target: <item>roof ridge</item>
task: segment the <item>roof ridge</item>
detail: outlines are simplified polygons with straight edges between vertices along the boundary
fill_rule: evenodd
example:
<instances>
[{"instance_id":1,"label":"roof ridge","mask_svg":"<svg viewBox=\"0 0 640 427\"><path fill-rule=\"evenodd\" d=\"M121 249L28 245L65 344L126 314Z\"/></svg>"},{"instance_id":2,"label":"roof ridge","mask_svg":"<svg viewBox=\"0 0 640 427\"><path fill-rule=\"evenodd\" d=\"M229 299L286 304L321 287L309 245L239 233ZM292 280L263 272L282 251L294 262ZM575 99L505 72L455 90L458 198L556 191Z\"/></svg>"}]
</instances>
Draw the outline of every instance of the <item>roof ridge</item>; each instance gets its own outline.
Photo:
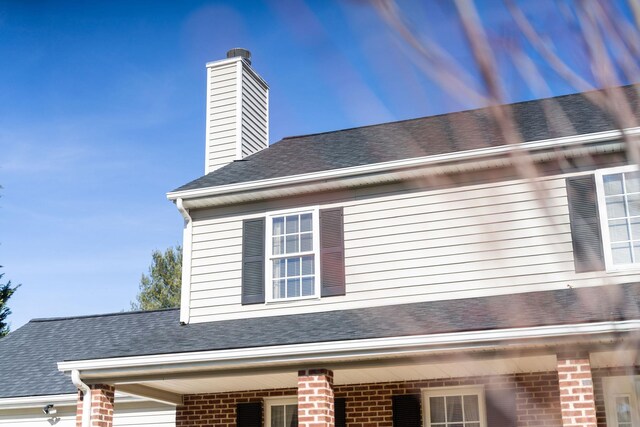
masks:
<instances>
[{"instance_id":1,"label":"roof ridge","mask_svg":"<svg viewBox=\"0 0 640 427\"><path fill-rule=\"evenodd\" d=\"M27 323L34 323L55 321L59 321L77 319L92 318L111 317L127 315L139 315L143 314L152 313L174 311L179 310L179 308L164 308L166 309L146 310L125 311L117 312L105 313L84 315L72 316L51 317L47 318L36 318L32 319Z\"/></svg>"},{"instance_id":2,"label":"roof ridge","mask_svg":"<svg viewBox=\"0 0 640 427\"><path fill-rule=\"evenodd\" d=\"M490 106L489 105L482 107L472 108L431 115L393 121L360 126L356 126L337 130L318 132L307 134L287 136L282 138L281 141L327 134L337 133L359 129L390 125L439 117L450 116L461 114L477 112L487 110ZM555 96L540 98L534 98L526 100L509 103L497 104L497 106L513 106L544 101L547 100L564 98L572 96L580 96L586 93L602 91L609 89L625 89L634 86L634 84L628 84L607 88L597 88L589 91L575 92Z\"/></svg>"}]
</instances>

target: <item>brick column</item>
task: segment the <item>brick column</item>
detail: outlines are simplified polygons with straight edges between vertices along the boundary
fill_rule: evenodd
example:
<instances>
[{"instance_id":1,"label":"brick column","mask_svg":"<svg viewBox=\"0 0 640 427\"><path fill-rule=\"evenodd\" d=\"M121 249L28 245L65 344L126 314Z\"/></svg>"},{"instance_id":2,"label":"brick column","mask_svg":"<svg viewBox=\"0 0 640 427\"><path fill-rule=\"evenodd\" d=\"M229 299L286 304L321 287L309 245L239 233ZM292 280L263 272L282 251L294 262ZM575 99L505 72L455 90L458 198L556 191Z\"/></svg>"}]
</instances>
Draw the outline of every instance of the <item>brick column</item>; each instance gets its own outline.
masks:
<instances>
[{"instance_id":1,"label":"brick column","mask_svg":"<svg viewBox=\"0 0 640 427\"><path fill-rule=\"evenodd\" d=\"M114 395L115 388L110 385L100 384L90 385L91 391L91 419L89 425L91 427L113 427ZM82 427L83 405L84 397L82 393L78 391L78 397L76 417L76 427Z\"/></svg>"},{"instance_id":2,"label":"brick column","mask_svg":"<svg viewBox=\"0 0 640 427\"><path fill-rule=\"evenodd\" d=\"M564 427L596 427L597 424L593 383L589 357L581 354L582 355L563 356L557 355L557 367L559 383L562 423Z\"/></svg>"},{"instance_id":3,"label":"brick column","mask_svg":"<svg viewBox=\"0 0 640 427\"><path fill-rule=\"evenodd\" d=\"M310 369L298 371L298 427L334 427L335 423L334 410L334 399L333 372L325 369Z\"/></svg>"}]
</instances>

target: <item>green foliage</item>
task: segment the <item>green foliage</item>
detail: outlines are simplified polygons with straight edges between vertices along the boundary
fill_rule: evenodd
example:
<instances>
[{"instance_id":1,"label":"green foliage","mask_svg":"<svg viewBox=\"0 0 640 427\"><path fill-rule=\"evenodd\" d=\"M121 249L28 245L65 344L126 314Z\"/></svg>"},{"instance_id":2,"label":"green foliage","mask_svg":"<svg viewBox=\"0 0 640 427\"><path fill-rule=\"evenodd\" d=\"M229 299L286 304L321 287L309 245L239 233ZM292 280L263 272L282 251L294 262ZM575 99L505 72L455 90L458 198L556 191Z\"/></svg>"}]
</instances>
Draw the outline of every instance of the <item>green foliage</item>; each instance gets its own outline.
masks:
<instances>
[{"instance_id":1,"label":"green foliage","mask_svg":"<svg viewBox=\"0 0 640 427\"><path fill-rule=\"evenodd\" d=\"M131 303L131 310L150 310L179 307L180 303L180 294L182 267L182 247L179 245L175 247L170 247L163 253L157 249L152 252L152 264L150 265L148 275L143 274L140 281L139 292L136 298L136 302Z\"/></svg>"},{"instance_id":2,"label":"green foliage","mask_svg":"<svg viewBox=\"0 0 640 427\"><path fill-rule=\"evenodd\" d=\"M11 314L11 312L7 305L7 302L20 285L13 287L12 288L11 281L8 281L5 285L0 284L0 338L6 336L9 332L9 326L5 319ZM0 276L0 280L3 278L4 274L3 272Z\"/></svg>"}]
</instances>

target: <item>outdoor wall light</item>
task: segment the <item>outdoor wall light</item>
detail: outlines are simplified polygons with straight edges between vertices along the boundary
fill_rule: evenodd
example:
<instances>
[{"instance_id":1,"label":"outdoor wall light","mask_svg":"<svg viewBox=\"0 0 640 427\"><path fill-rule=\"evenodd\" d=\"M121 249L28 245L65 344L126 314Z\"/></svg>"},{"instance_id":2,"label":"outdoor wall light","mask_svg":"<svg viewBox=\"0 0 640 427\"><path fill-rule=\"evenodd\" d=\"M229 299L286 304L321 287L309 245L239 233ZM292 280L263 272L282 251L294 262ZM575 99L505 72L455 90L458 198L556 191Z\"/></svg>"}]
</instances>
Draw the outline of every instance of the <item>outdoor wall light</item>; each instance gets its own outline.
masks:
<instances>
[{"instance_id":1,"label":"outdoor wall light","mask_svg":"<svg viewBox=\"0 0 640 427\"><path fill-rule=\"evenodd\" d=\"M44 414L48 415L53 416L57 414L57 408L56 410L53 404L48 404L44 406L42 410Z\"/></svg>"}]
</instances>

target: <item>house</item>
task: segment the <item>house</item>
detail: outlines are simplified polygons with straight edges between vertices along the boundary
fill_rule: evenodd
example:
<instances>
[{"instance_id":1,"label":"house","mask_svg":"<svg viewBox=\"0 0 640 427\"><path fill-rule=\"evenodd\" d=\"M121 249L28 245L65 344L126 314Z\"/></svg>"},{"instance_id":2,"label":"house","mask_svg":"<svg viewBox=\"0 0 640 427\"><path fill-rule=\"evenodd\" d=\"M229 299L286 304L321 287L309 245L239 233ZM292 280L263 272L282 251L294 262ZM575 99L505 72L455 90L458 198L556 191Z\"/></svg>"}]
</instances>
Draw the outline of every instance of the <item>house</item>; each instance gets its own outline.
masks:
<instances>
[{"instance_id":1,"label":"house","mask_svg":"<svg viewBox=\"0 0 640 427\"><path fill-rule=\"evenodd\" d=\"M638 336L640 329L640 236L640 174L628 158L624 136L611 119L580 94L510 105L522 142L506 145L485 109L288 138L268 147L268 86L252 68L247 50L235 49L223 60L207 64L207 134L204 176L167 194L185 219L181 309L32 321L0 342L0 424L77 426L172 425L179 427L331 427L640 426ZM635 108L639 102L635 86L620 88Z\"/></svg>"}]
</instances>

